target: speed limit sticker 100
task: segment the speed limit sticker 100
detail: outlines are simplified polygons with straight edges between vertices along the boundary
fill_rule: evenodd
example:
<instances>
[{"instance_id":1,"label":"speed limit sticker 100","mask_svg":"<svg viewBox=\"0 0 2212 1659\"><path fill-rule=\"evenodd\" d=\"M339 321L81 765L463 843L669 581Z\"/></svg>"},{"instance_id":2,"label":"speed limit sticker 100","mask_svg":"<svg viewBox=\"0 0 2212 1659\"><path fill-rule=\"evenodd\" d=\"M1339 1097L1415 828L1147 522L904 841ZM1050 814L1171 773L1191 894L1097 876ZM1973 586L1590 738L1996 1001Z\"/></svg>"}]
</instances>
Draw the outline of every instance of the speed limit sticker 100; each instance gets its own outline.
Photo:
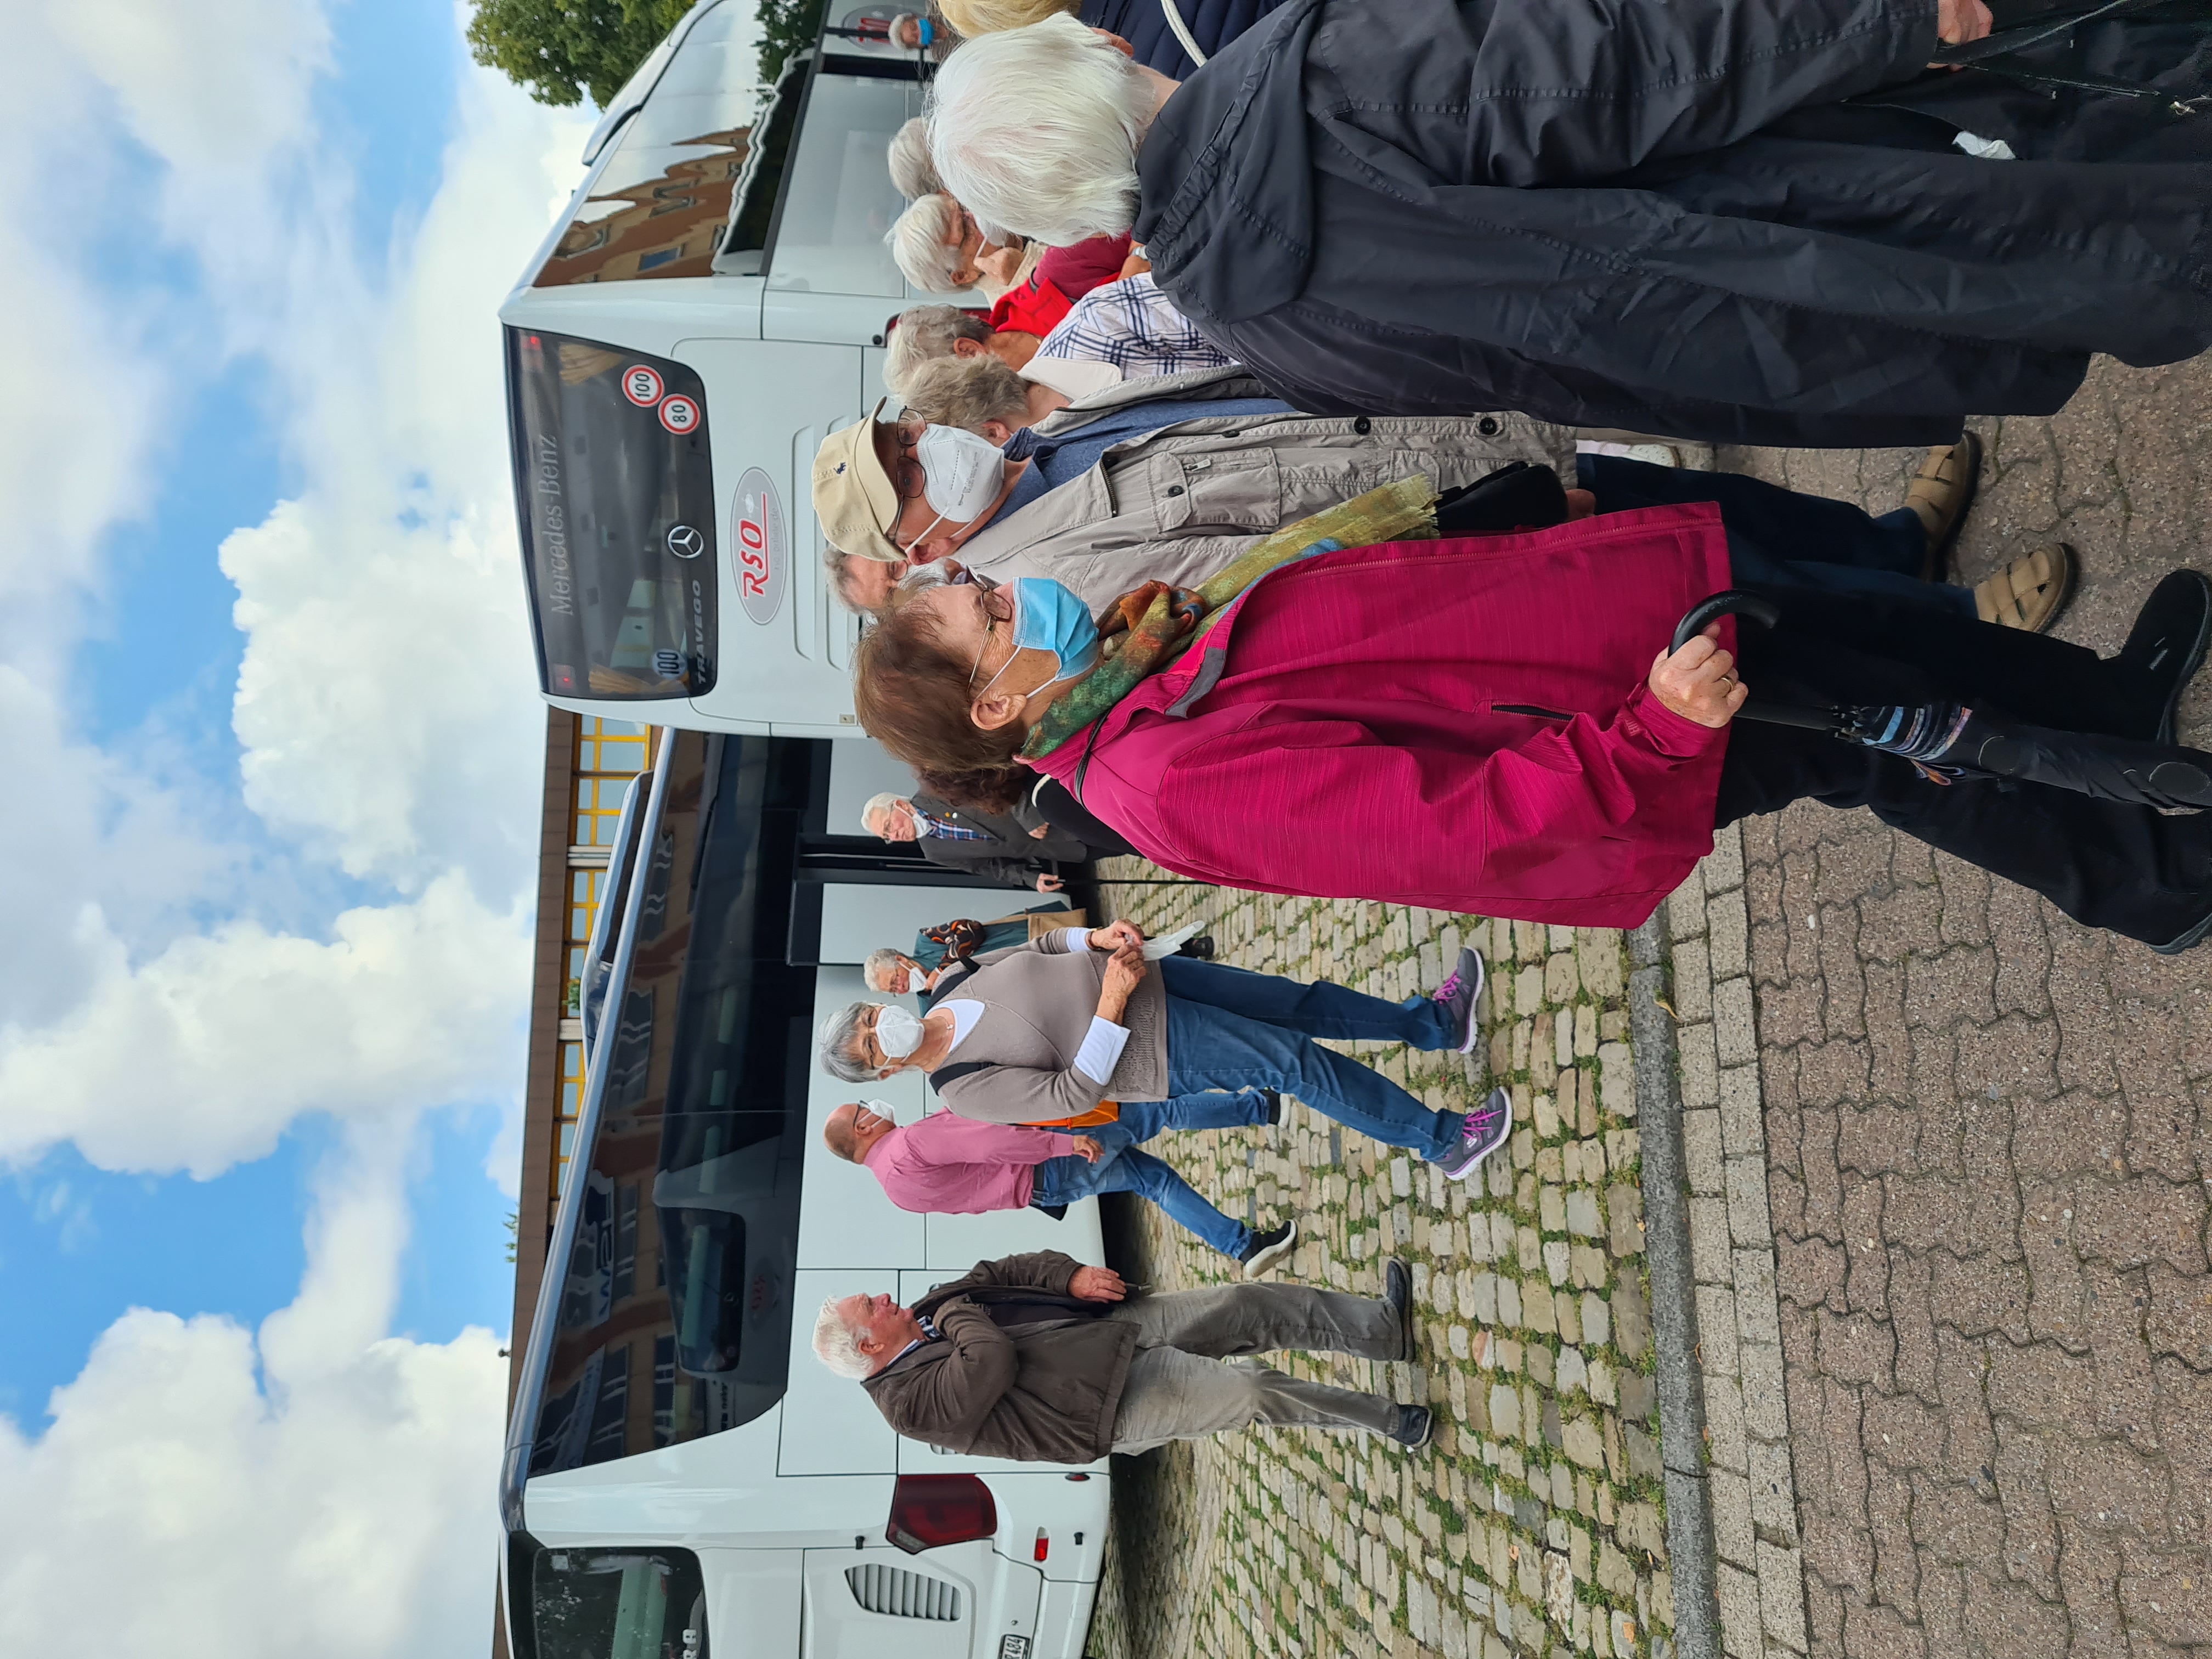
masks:
<instances>
[{"instance_id":1,"label":"speed limit sticker 100","mask_svg":"<svg viewBox=\"0 0 2212 1659\"><path fill-rule=\"evenodd\" d=\"M702 412L695 399L680 393L672 393L660 400L658 410L659 422L666 431L677 435L686 435L695 432L702 422Z\"/></svg>"},{"instance_id":2,"label":"speed limit sticker 100","mask_svg":"<svg viewBox=\"0 0 2212 1659\"><path fill-rule=\"evenodd\" d=\"M658 371L647 365L635 364L625 369L622 381L622 389L626 398L639 408L653 408L659 403L665 390L663 380Z\"/></svg>"}]
</instances>

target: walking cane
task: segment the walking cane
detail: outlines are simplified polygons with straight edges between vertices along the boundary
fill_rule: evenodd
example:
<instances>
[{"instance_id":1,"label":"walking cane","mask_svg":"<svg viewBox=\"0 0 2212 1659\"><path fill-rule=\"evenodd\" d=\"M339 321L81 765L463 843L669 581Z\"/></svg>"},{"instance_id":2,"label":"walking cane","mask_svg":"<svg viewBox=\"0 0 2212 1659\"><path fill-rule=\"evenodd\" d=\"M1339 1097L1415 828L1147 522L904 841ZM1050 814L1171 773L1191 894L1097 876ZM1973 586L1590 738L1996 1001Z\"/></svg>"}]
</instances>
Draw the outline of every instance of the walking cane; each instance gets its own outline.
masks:
<instances>
[{"instance_id":1,"label":"walking cane","mask_svg":"<svg viewBox=\"0 0 2212 1659\"><path fill-rule=\"evenodd\" d=\"M1768 698L1750 692L1737 718L1822 732L1842 741L1898 754L1936 781L1947 784L1960 779L2008 779L2038 782L2109 800L2165 808L2212 808L2212 754L2185 748L2038 726L1948 701L1922 704L1799 704ZM1692 607L1675 629L1669 651L1677 650L1723 615L1735 615L1746 623L1771 629L1782 617L1781 605L1762 595L1733 588L1710 596Z\"/></svg>"}]
</instances>

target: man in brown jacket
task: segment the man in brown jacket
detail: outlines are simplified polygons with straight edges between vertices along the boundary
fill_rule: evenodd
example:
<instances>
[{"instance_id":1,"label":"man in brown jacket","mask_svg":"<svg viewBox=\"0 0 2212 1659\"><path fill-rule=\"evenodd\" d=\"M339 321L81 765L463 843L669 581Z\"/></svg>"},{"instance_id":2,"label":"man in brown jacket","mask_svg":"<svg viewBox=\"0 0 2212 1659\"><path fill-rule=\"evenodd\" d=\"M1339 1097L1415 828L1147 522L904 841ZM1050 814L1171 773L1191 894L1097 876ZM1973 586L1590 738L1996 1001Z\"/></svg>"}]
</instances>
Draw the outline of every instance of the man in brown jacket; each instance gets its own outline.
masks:
<instances>
[{"instance_id":1,"label":"man in brown jacket","mask_svg":"<svg viewBox=\"0 0 2212 1659\"><path fill-rule=\"evenodd\" d=\"M1244 1356L1282 1347L1338 1352L1382 1361L1412 1358L1411 1275L1401 1261L1388 1261L1382 1300L1285 1284L1240 1284L1169 1294L1131 1296L1117 1273L1048 1250L980 1262L963 1279L937 1287L908 1310L885 1294L825 1301L812 1338L816 1354L835 1372L860 1381L886 1419L902 1435L957 1454L1071 1464L1260 1424L1379 1432L1412 1449L1427 1444L1432 1425L1427 1408L1291 1377Z\"/></svg>"},{"instance_id":2,"label":"man in brown jacket","mask_svg":"<svg viewBox=\"0 0 2212 1659\"><path fill-rule=\"evenodd\" d=\"M1421 1049L1470 1051L1480 1035L1475 1010L1483 974L1480 955L1468 948L1437 992L1395 1004L1325 982L1309 984L1178 956L1147 964L1141 933L1126 921L1097 930L1063 929L1031 944L977 958L978 967L919 1019L897 1005L857 1001L830 1018L821 1032L821 1063L832 1076L858 1083L920 1068L952 1113L982 1121L1046 1126L1084 1118L1105 1103L1156 1102L1217 1091L1273 1091L1304 1100L1327 1117L1389 1146L1413 1148L1454 1180L1467 1180L1511 1132L1510 1097L1502 1087L1468 1112L1437 1112L1389 1079L1313 1039L1404 1042Z\"/></svg>"}]
</instances>

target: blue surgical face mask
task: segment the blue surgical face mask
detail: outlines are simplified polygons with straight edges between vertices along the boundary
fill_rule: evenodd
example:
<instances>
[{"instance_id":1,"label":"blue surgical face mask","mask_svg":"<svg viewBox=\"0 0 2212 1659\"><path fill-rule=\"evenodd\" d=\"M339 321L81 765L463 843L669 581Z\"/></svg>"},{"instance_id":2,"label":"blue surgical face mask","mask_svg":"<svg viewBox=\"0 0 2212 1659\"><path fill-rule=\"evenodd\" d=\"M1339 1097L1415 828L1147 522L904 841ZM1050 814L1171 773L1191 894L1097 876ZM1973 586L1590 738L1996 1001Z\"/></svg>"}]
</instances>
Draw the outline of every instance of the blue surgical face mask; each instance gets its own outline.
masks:
<instances>
[{"instance_id":1,"label":"blue surgical face mask","mask_svg":"<svg viewBox=\"0 0 2212 1659\"><path fill-rule=\"evenodd\" d=\"M1042 578L1018 578L1002 585L1014 606L1013 640L1016 653L1027 648L1051 652L1057 669L1049 684L1084 674L1096 665L1100 655L1099 633L1090 611L1076 594L1056 580ZM1012 657L981 690L988 691L1015 659Z\"/></svg>"}]
</instances>

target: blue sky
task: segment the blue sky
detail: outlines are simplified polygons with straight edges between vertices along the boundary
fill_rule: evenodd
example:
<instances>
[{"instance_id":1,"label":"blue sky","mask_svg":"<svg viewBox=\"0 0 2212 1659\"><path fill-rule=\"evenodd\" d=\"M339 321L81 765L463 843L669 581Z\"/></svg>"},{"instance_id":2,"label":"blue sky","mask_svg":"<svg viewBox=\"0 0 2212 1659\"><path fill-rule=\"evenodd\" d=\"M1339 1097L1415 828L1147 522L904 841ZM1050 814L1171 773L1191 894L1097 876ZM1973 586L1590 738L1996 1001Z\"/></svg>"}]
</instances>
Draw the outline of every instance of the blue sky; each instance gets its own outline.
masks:
<instances>
[{"instance_id":1,"label":"blue sky","mask_svg":"<svg viewBox=\"0 0 2212 1659\"><path fill-rule=\"evenodd\" d=\"M275 1152L209 1180L104 1173L65 1146L18 1176L0 1201L0 1270L28 1337L0 1346L0 1410L42 1415L47 1393L76 1376L94 1337L131 1305L228 1315L251 1327L293 1299L301 1280L308 1176L331 1149L328 1128L311 1119L285 1134ZM156 452L145 518L117 528L103 550L112 584L77 657L84 734L96 740L123 739L155 720L186 735L191 764L219 788L236 775L240 750L227 715L246 641L231 621L238 591L217 565L215 550L234 527L259 522L300 476L286 453L282 398L264 364L250 357L222 362L212 353L182 369L205 368L205 381L181 387L167 453ZM316 88L316 112L336 147L360 155L351 226L364 248L378 250L419 219L439 185L454 84L464 68L448 7L417 0L381 0L332 12L335 76ZM484 1170L500 1115L488 1102L481 1110L451 1114L424 1127L411 1196L416 1225L395 1328L432 1340L447 1340L471 1323L507 1329L512 1285L501 1220L512 1206ZM110 298L173 317L191 313L205 298L201 274L152 247L113 244L94 269ZM370 884L297 872L358 902ZM250 836L252 820L233 789L231 830ZM262 836L261 857L282 860L286 849ZM151 197L150 166L139 185Z\"/></svg>"},{"instance_id":2,"label":"blue sky","mask_svg":"<svg viewBox=\"0 0 2212 1659\"><path fill-rule=\"evenodd\" d=\"M0 404L0 732L17 811L0 817L12 949L0 955L0 1285L11 1315L0 1386L0 1652L79 1646L84 1606L104 1607L103 1645L174 1656L482 1653L512 1283L504 1249L518 1158L540 732L507 495L495 306L574 183L592 111L547 111L466 59L463 8L427 0L25 1L0 23L12 79L0 131L0 305L16 323Z\"/></svg>"}]
</instances>

